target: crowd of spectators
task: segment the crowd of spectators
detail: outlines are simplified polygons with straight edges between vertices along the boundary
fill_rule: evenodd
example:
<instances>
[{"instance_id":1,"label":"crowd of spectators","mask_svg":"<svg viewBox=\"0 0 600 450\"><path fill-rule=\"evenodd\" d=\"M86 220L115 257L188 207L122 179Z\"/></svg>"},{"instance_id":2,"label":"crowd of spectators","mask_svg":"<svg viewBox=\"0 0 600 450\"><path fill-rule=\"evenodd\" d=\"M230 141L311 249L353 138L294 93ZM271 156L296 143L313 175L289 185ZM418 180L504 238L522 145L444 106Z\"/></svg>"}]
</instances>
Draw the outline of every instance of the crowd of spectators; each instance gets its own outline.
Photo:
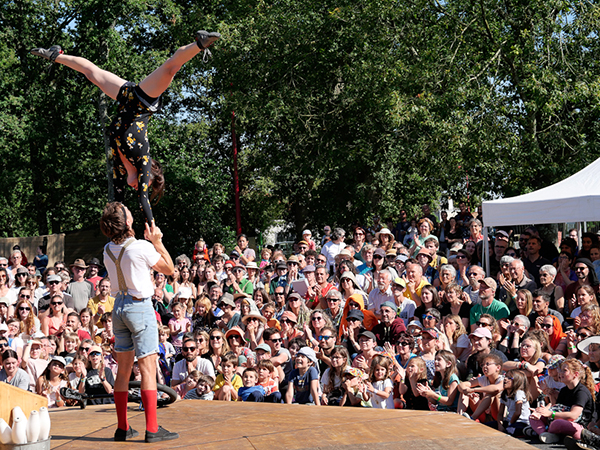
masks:
<instances>
[{"instance_id":1,"label":"crowd of spectators","mask_svg":"<svg viewBox=\"0 0 600 450\"><path fill-rule=\"evenodd\" d=\"M533 225L516 235L511 228L494 229L487 243L482 234L482 214L472 215L462 202L458 213L452 217L442 210L439 221L425 204L421 216L410 220L403 210L397 223L375 217L370 227L353 226L350 231L327 227L318 241L306 229L289 255L276 248L251 249L246 235L237 236L237 245L229 252L217 242L209 248L203 240L198 241L190 257L179 255L173 276L154 273L155 292L152 299L159 328L159 358L156 371L158 381L175 389L180 399L298 403L327 406L436 410L461 414L515 436L526 436L550 443L564 439L568 448L600 447L600 424L595 406L600 367L600 308L598 304L600 253L597 234L571 232L557 245L543 239ZM92 396L112 392L119 359L113 348L111 280L102 276L103 266L99 260L49 263L41 247L31 264L17 247L8 258L0 258L0 345L2 360L0 380L47 397L50 407L70 406L58 391L64 386ZM489 245L490 268L482 268L483 245ZM95 398L91 402L111 402L112 398ZM132 380L140 376L134 365Z\"/></svg>"}]
</instances>

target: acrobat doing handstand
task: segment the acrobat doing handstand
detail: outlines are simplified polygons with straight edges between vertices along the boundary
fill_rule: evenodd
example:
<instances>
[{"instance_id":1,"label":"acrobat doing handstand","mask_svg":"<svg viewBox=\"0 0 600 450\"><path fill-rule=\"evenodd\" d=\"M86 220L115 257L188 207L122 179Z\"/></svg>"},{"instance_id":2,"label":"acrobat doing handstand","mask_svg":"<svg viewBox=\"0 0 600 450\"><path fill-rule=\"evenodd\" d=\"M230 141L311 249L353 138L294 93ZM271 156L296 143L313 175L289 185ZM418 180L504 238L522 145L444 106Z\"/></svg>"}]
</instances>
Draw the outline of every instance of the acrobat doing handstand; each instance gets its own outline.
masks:
<instances>
[{"instance_id":1,"label":"acrobat doing handstand","mask_svg":"<svg viewBox=\"0 0 600 450\"><path fill-rule=\"evenodd\" d=\"M174 77L184 64L221 37L217 32L197 31L196 42L179 48L174 55L138 84L127 81L108 71L101 69L85 58L63 54L62 48L56 44L48 49L34 48L31 53L71 68L83 74L107 95L119 103L118 113L109 127L110 144L113 167L113 181L115 201L123 202L126 183L137 190L140 205L147 222L151 225L153 217L150 201L162 197L165 183L161 165L151 158L147 132L149 118L161 108L160 96L168 88ZM149 199L148 191L152 186L152 194Z\"/></svg>"}]
</instances>

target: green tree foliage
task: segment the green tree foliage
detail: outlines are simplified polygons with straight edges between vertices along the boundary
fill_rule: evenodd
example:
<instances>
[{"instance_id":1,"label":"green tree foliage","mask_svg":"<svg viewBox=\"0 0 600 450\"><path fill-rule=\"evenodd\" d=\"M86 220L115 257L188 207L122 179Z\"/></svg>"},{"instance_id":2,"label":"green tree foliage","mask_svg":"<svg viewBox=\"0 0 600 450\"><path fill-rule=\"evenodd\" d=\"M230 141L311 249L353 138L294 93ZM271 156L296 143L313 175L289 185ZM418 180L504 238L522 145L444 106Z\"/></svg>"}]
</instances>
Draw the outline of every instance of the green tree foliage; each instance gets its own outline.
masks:
<instances>
[{"instance_id":1,"label":"green tree foliage","mask_svg":"<svg viewBox=\"0 0 600 450\"><path fill-rule=\"evenodd\" d=\"M229 33L216 60L219 74L216 81L227 106L239 115L239 132L243 137L245 185L261 185L262 195L274 205L282 205L288 219L300 228L331 223L349 224L353 219L365 220L373 211L388 216L424 202L437 202L443 194L459 198L519 194L551 184L579 170L598 156L598 6L591 2L559 1L434 1L401 2L381 0L324 2L283 0L277 2L249 1L231 6L223 16Z\"/></svg>"},{"instance_id":2,"label":"green tree foliage","mask_svg":"<svg viewBox=\"0 0 600 450\"><path fill-rule=\"evenodd\" d=\"M0 230L6 235L23 235L75 229L96 224L107 193L103 126L115 112L115 105L81 75L27 54L31 47L60 43L68 53L83 56L126 79L141 80L202 28L220 31L223 36L207 65L199 57L185 65L164 97L166 109L150 123L152 154L165 165L167 192L154 210L169 245L186 252L197 237L229 242L234 232L231 120L234 111L239 141L243 231L262 230L279 218L293 222L298 228L366 221L374 213L389 215L449 195L456 198L519 194L551 184L571 174L598 157L598 38L600 11L596 3L567 0L494 0L336 1L255 0L191 2L187 0L120 1L107 4L90 0L0 2L0 189ZM131 191L130 206L136 205Z\"/></svg>"},{"instance_id":3,"label":"green tree foliage","mask_svg":"<svg viewBox=\"0 0 600 450\"><path fill-rule=\"evenodd\" d=\"M49 65L47 61L29 54L30 48L58 43L69 54L82 56L125 79L139 81L172 54L178 46L191 42L196 26L180 19L184 14L176 3L168 0L143 2L133 0L109 3L84 0L62 2L44 1L16 2L1 2L0 24L0 62L2 66L0 102L0 166L3 175L1 179L0 228L5 235L31 235L65 231L96 225L107 198L106 161L104 139L104 128L116 111L116 105L81 74L57 64ZM179 78L165 96L165 110L151 120L150 132L153 155L164 164L167 184L165 199L156 206L157 223L164 229L166 242L175 251L189 251L190 245L202 235L211 240L229 241L231 237L229 198L230 188L227 159L202 141L208 136L205 111L197 107L191 124L181 118L182 105L194 87ZM187 69L195 83L208 80L205 67L198 63ZM138 211L136 194L131 190L127 201L133 211ZM108 116L102 121L102 104Z\"/></svg>"}]
</instances>

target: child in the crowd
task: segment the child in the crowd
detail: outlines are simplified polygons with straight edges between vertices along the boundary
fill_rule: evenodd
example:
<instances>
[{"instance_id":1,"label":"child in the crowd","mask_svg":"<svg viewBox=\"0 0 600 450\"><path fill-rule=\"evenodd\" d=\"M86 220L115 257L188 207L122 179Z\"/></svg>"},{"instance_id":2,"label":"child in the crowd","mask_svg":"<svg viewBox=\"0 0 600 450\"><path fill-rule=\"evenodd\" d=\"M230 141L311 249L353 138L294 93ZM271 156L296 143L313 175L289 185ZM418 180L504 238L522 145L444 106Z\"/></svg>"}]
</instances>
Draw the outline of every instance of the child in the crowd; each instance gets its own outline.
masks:
<instances>
[{"instance_id":1,"label":"child in the crowd","mask_svg":"<svg viewBox=\"0 0 600 450\"><path fill-rule=\"evenodd\" d=\"M198 377L196 388L192 390L187 392L184 398L186 400L192 399L193 400L213 400L214 396L213 388L215 383L215 379L207 375L202 374Z\"/></svg>"},{"instance_id":2,"label":"child in the crowd","mask_svg":"<svg viewBox=\"0 0 600 450\"><path fill-rule=\"evenodd\" d=\"M456 412L458 405L458 386L460 382L457 372L457 363L455 355L451 351L445 350L439 350L435 357L435 376L432 384L434 389L422 384L417 385L417 389L420 395L426 397L431 404L436 405L437 411L445 411Z\"/></svg>"},{"instance_id":3,"label":"child in the crowd","mask_svg":"<svg viewBox=\"0 0 600 450\"><path fill-rule=\"evenodd\" d=\"M174 388L177 394L177 399L183 399L188 392L194 390L197 386L197 382L202 374L198 370L194 370L188 374L185 379L184 382L179 384Z\"/></svg>"},{"instance_id":4,"label":"child in the crowd","mask_svg":"<svg viewBox=\"0 0 600 450\"><path fill-rule=\"evenodd\" d=\"M510 370L504 374L504 389L501 395L499 412L498 413L498 420L494 423L499 431L505 432L513 436L518 437L523 436L523 430L529 425L530 409L530 396L528 386L528 379L525 373L520 370Z\"/></svg>"},{"instance_id":5,"label":"child in the crowd","mask_svg":"<svg viewBox=\"0 0 600 450\"><path fill-rule=\"evenodd\" d=\"M170 385L170 379L171 381L173 363L172 359L175 355L176 352L173 346L168 340L170 336L170 327L162 325L164 326L159 326L159 355L158 362L165 381L165 385Z\"/></svg>"},{"instance_id":6,"label":"child in the crowd","mask_svg":"<svg viewBox=\"0 0 600 450\"><path fill-rule=\"evenodd\" d=\"M213 389L215 398L216 400L231 401L237 401L239 388L243 387L243 382L241 377L236 372L238 364L238 358L236 354L232 352L228 352L222 356L221 361L222 373L217 376Z\"/></svg>"},{"instance_id":7,"label":"child in the crowd","mask_svg":"<svg viewBox=\"0 0 600 450\"><path fill-rule=\"evenodd\" d=\"M68 386L67 376L65 372L65 368L66 364L64 358L55 355L50 361L47 367L41 376L37 379L36 386L36 394L47 397L48 403L47 407L50 408L60 407L65 405L65 401L60 394L60 389Z\"/></svg>"},{"instance_id":8,"label":"child in the crowd","mask_svg":"<svg viewBox=\"0 0 600 450\"><path fill-rule=\"evenodd\" d=\"M275 317L276 305L272 302L267 302L263 307L261 311L262 315L267 319L267 327L275 328L281 331L281 325L279 321Z\"/></svg>"},{"instance_id":9,"label":"child in the crowd","mask_svg":"<svg viewBox=\"0 0 600 450\"><path fill-rule=\"evenodd\" d=\"M332 406L345 406L340 401L344 395L344 391L342 385L344 375L344 371L349 362L349 357L347 349L341 346L335 346L329 357L331 361L331 365L323 374L321 380L323 391L320 404Z\"/></svg>"},{"instance_id":10,"label":"child in the crowd","mask_svg":"<svg viewBox=\"0 0 600 450\"><path fill-rule=\"evenodd\" d=\"M394 402L392 393L393 389L393 384L390 377L392 362L387 356L377 355L371 360L371 367L368 382L365 383L367 387L367 400L370 396L371 403L373 408L386 409L394 409Z\"/></svg>"},{"instance_id":11,"label":"child in the crowd","mask_svg":"<svg viewBox=\"0 0 600 450\"><path fill-rule=\"evenodd\" d=\"M71 365L73 370L68 376L69 383L71 389L78 389L81 382L85 379L87 372L86 368L87 364L87 359L85 356L77 354L73 359Z\"/></svg>"},{"instance_id":12,"label":"child in the crowd","mask_svg":"<svg viewBox=\"0 0 600 450\"><path fill-rule=\"evenodd\" d=\"M399 392L404 400L406 409L419 410L429 410L428 401L427 397L421 395L419 391L419 385L424 386L420 388L422 391L425 386L429 387L429 383L427 377L427 367L425 361L419 357L415 357L410 360L406 368L405 378L401 378Z\"/></svg>"},{"instance_id":13,"label":"child in the crowd","mask_svg":"<svg viewBox=\"0 0 600 450\"><path fill-rule=\"evenodd\" d=\"M270 360L263 360L258 363L256 367L258 375L258 384L264 388L265 392L265 397L263 401L273 403L281 403L281 394L279 391L279 384L278 371Z\"/></svg>"},{"instance_id":14,"label":"child in the crowd","mask_svg":"<svg viewBox=\"0 0 600 450\"><path fill-rule=\"evenodd\" d=\"M459 384L458 389L460 393L459 402L457 412L469 418L476 419L483 414L486 410L491 409L492 417L497 418L499 406L499 394L503 391L502 360L499 355L489 354L482 358L480 365L484 375ZM469 407L473 412L470 416L466 411Z\"/></svg>"},{"instance_id":15,"label":"child in the crowd","mask_svg":"<svg viewBox=\"0 0 600 450\"><path fill-rule=\"evenodd\" d=\"M540 388L545 396L544 400L546 404L555 404L559 393L562 388L566 385L560 381L559 370L560 365L565 359L565 357L561 355L553 355L550 359L547 368L549 374L540 381Z\"/></svg>"},{"instance_id":16,"label":"child in the crowd","mask_svg":"<svg viewBox=\"0 0 600 450\"><path fill-rule=\"evenodd\" d=\"M371 406L370 402L367 398L366 390L367 388L364 382L368 377L361 369L348 366L345 367L344 372L342 386L344 393L340 401L340 405L347 406L362 406L369 407Z\"/></svg>"},{"instance_id":17,"label":"child in the crowd","mask_svg":"<svg viewBox=\"0 0 600 450\"><path fill-rule=\"evenodd\" d=\"M578 359L567 359L560 365L560 372L562 381L566 386L560 390L556 403L537 407L530 417L530 427L524 429L525 436L533 436L532 430L538 435L541 442L547 444L560 442L560 435L570 436L577 441L581 439L584 444L590 444L596 446L600 440L597 436L585 429L591 421L593 412L595 389L593 377L590 368L585 366Z\"/></svg>"},{"instance_id":18,"label":"child in the crowd","mask_svg":"<svg viewBox=\"0 0 600 450\"><path fill-rule=\"evenodd\" d=\"M168 325L170 330L171 340L176 352L179 354L181 350L183 335L187 332L191 331L192 324L190 318L185 317L186 307L180 303L175 303L172 308L172 310L174 317L170 319Z\"/></svg>"},{"instance_id":19,"label":"child in the crowd","mask_svg":"<svg viewBox=\"0 0 600 450\"><path fill-rule=\"evenodd\" d=\"M420 352L420 356L426 364L427 370L427 380L432 381L435 374L435 356L440 344L439 338L439 334L435 328L425 328L421 335L421 339L419 342Z\"/></svg>"},{"instance_id":20,"label":"child in the crowd","mask_svg":"<svg viewBox=\"0 0 600 450\"><path fill-rule=\"evenodd\" d=\"M265 390L262 385L257 385L258 381L258 371L254 368L246 368L242 375L243 385L238 391L238 398L241 398L242 401L257 402L263 402L265 395Z\"/></svg>"},{"instance_id":21,"label":"child in the crowd","mask_svg":"<svg viewBox=\"0 0 600 450\"><path fill-rule=\"evenodd\" d=\"M309 347L303 347L297 352L295 360L296 368L291 371L288 380L289 382L285 400L287 404L297 403L298 404L314 404L320 407L319 384L319 374L315 367L318 363L314 350Z\"/></svg>"},{"instance_id":22,"label":"child in the crowd","mask_svg":"<svg viewBox=\"0 0 600 450\"><path fill-rule=\"evenodd\" d=\"M71 368L71 364L74 358L77 354L77 350L80 342L78 335L75 333L63 332L60 338L60 347L65 349L59 355L64 358L67 364L67 372Z\"/></svg>"}]
</instances>

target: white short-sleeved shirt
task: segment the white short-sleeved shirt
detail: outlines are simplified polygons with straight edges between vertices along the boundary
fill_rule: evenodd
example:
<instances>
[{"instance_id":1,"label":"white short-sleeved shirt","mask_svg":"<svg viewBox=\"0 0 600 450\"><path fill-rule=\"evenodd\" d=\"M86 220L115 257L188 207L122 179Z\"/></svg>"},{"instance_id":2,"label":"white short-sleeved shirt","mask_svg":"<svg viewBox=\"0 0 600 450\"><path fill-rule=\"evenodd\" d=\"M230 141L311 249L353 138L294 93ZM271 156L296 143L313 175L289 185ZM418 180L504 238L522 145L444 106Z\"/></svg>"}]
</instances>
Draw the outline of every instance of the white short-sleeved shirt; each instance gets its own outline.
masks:
<instances>
[{"instance_id":1,"label":"white short-sleeved shirt","mask_svg":"<svg viewBox=\"0 0 600 450\"><path fill-rule=\"evenodd\" d=\"M383 398L375 394L371 394L371 401L373 408L388 409L394 409L394 405L393 396L391 395L386 399ZM382 391L389 387L393 388L393 383L388 377L384 380L380 381L376 381L372 383L375 390Z\"/></svg>"},{"instance_id":2,"label":"white short-sleeved shirt","mask_svg":"<svg viewBox=\"0 0 600 450\"><path fill-rule=\"evenodd\" d=\"M127 293L135 297L146 298L152 297L155 287L151 277L151 268L159 262L161 256L150 242L143 240L135 240L125 251L121 261L121 265L125 282L127 287ZM111 294L115 297L119 291L118 279L116 267L111 258L107 255L105 249L104 256L104 263L111 281ZM127 241L119 245L110 242L107 247L117 259L122 247Z\"/></svg>"},{"instance_id":3,"label":"white short-sleeved shirt","mask_svg":"<svg viewBox=\"0 0 600 450\"><path fill-rule=\"evenodd\" d=\"M187 361L183 359L175 363L172 373L172 379L176 381L184 381L188 374L187 367ZM196 369L203 374L215 378L215 373L214 369L212 365L207 359L203 358L197 358L196 365Z\"/></svg>"}]
</instances>

